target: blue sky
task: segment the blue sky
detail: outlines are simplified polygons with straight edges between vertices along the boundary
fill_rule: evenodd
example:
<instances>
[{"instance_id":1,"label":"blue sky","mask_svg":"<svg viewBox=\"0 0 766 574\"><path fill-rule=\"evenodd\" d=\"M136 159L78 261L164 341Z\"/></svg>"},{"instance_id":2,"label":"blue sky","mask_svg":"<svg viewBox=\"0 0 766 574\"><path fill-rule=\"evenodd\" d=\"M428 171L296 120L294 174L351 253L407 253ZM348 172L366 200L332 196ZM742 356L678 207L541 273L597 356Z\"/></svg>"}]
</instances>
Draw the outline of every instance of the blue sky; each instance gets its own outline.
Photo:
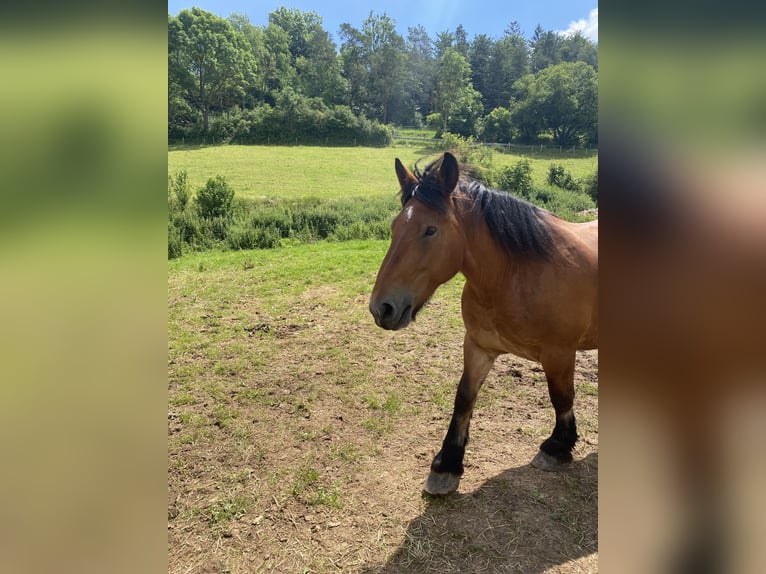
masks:
<instances>
[{"instance_id":1,"label":"blue sky","mask_svg":"<svg viewBox=\"0 0 766 574\"><path fill-rule=\"evenodd\" d=\"M246 14L254 25L262 26L268 24L268 14L281 6L316 12L322 17L323 26L332 36L335 42L339 44L338 29L344 21L359 29L371 10L380 14L385 13L396 22L398 31L406 38L407 28L422 24L433 39L441 31L453 31L461 23L465 29L469 40L479 33L496 39L500 38L508 24L515 20L519 22L526 37L530 38L538 22L547 30L565 31L577 28L594 41L598 40L598 0L381 0L368 4L353 1L325 0L168 0L168 13L175 15L182 9L196 6L224 17L236 12Z\"/></svg>"}]
</instances>

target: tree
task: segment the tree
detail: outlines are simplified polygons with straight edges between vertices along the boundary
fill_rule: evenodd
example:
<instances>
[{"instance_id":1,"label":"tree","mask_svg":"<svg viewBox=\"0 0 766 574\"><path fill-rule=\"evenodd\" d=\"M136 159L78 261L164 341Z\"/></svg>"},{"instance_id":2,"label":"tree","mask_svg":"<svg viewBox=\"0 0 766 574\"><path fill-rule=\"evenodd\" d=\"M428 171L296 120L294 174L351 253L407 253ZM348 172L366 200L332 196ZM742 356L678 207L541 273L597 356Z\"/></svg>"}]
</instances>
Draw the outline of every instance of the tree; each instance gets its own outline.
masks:
<instances>
[{"instance_id":1,"label":"tree","mask_svg":"<svg viewBox=\"0 0 766 574\"><path fill-rule=\"evenodd\" d=\"M500 107L494 109L484 118L482 134L482 140L486 142L499 143L506 143L511 141L513 126L511 113L508 108Z\"/></svg>"},{"instance_id":2,"label":"tree","mask_svg":"<svg viewBox=\"0 0 766 574\"><path fill-rule=\"evenodd\" d=\"M270 23L265 27L258 27L251 24L248 17L243 14L234 13L229 16L229 20L236 31L242 33L250 44L252 53L256 63L257 71L256 79L248 91L254 100L264 100L273 102L275 93L280 90L293 85L295 80L295 70L292 64L292 57L289 49L290 37L282 28Z\"/></svg>"},{"instance_id":3,"label":"tree","mask_svg":"<svg viewBox=\"0 0 766 574\"><path fill-rule=\"evenodd\" d=\"M380 110L378 118L383 123L389 123L391 116L391 110L394 105L401 102L405 77L405 69L404 39L395 31L395 22L385 14L375 15L371 12L369 17L363 22L362 31L367 43L370 75L370 93L373 97L371 102Z\"/></svg>"},{"instance_id":4,"label":"tree","mask_svg":"<svg viewBox=\"0 0 766 574\"><path fill-rule=\"evenodd\" d=\"M555 142L561 145L570 145L581 139L588 137L592 138L596 131L598 119L597 109L598 95L597 74L593 67L583 62L564 62L548 67L533 75L527 75L516 83L515 87L519 93L519 99L513 102L511 107L514 121L528 136L542 129L550 129Z\"/></svg>"},{"instance_id":5,"label":"tree","mask_svg":"<svg viewBox=\"0 0 766 574\"><path fill-rule=\"evenodd\" d=\"M310 97L320 97L328 104L338 103L342 100L345 87L337 54L337 47L332 41L328 33L322 26L322 18L315 12L308 12L282 7L269 14L269 22L285 31L289 39L289 49L291 56L291 63L296 72L295 89Z\"/></svg>"},{"instance_id":6,"label":"tree","mask_svg":"<svg viewBox=\"0 0 766 574\"><path fill-rule=\"evenodd\" d=\"M539 24L535 30L531 42L531 72L535 73L551 65L555 65L561 61L561 55L562 37L552 31L545 31Z\"/></svg>"},{"instance_id":7,"label":"tree","mask_svg":"<svg viewBox=\"0 0 766 574\"><path fill-rule=\"evenodd\" d=\"M461 55L467 59L470 45L467 39L467 34L464 28L461 23L456 29L454 33L454 46Z\"/></svg>"},{"instance_id":8,"label":"tree","mask_svg":"<svg viewBox=\"0 0 766 574\"><path fill-rule=\"evenodd\" d=\"M455 38L453 33L448 31L445 31L437 33L437 37L434 43L435 49L435 56L437 60L442 58L447 49L454 46L454 42Z\"/></svg>"},{"instance_id":9,"label":"tree","mask_svg":"<svg viewBox=\"0 0 766 574\"><path fill-rule=\"evenodd\" d=\"M290 39L288 33L278 26L271 24L258 30L258 46L256 56L260 72L259 77L261 81L261 91L264 96L273 99L275 93L295 85L296 77L296 71L293 65L289 45Z\"/></svg>"},{"instance_id":10,"label":"tree","mask_svg":"<svg viewBox=\"0 0 766 574\"><path fill-rule=\"evenodd\" d=\"M365 59L364 43L361 32L347 23L342 23L340 29L340 35L343 40L340 53L341 66L346 83L346 104L357 114L365 112L367 106L368 96L367 90L368 86L368 71Z\"/></svg>"},{"instance_id":11,"label":"tree","mask_svg":"<svg viewBox=\"0 0 766 574\"><path fill-rule=\"evenodd\" d=\"M453 47L449 47L438 61L435 93L435 108L441 114L443 129L448 131L452 114L461 107L472 109L476 100L481 105L481 96L473 87L470 82L471 69L467 60Z\"/></svg>"},{"instance_id":12,"label":"tree","mask_svg":"<svg viewBox=\"0 0 766 574\"><path fill-rule=\"evenodd\" d=\"M176 19L179 24L169 24L173 29L176 43L183 44L184 57L178 62L177 79L180 85L194 82L194 93L189 95L192 102L203 114L203 130L207 132L209 124L209 112L216 103L222 109L232 101L236 102L241 100L246 87L253 82L256 68L249 44L243 34L235 31L230 22L213 14L197 8L181 10Z\"/></svg>"},{"instance_id":13,"label":"tree","mask_svg":"<svg viewBox=\"0 0 766 574\"><path fill-rule=\"evenodd\" d=\"M483 112L483 108L481 100L481 95L470 84L459 92L457 99L451 109L446 125L448 132L467 137L474 135L480 131L480 122Z\"/></svg>"},{"instance_id":14,"label":"tree","mask_svg":"<svg viewBox=\"0 0 766 574\"><path fill-rule=\"evenodd\" d=\"M408 34L406 44L408 79L406 83L409 99L413 106L415 112L423 116L430 114L432 104L436 70L436 61L434 57L434 45L424 26L420 26L408 28Z\"/></svg>"},{"instance_id":15,"label":"tree","mask_svg":"<svg viewBox=\"0 0 766 574\"><path fill-rule=\"evenodd\" d=\"M298 9L291 9L282 7L269 14L268 19L270 23L280 27L288 34L290 41L289 49L294 60L300 57L311 57L311 37L314 33L317 27L321 28L322 17L316 12L305 12Z\"/></svg>"},{"instance_id":16,"label":"tree","mask_svg":"<svg viewBox=\"0 0 766 574\"><path fill-rule=\"evenodd\" d=\"M354 103L371 117L385 123L390 122L395 107L404 104L404 87L407 77L404 39L395 31L395 22L385 14L378 15L371 12L359 30L346 23L341 25L341 36L344 40L341 49L341 56Z\"/></svg>"},{"instance_id":17,"label":"tree","mask_svg":"<svg viewBox=\"0 0 766 574\"><path fill-rule=\"evenodd\" d=\"M561 61L570 62L585 62L598 71L598 60L597 49L594 43L583 35L578 31L571 35L564 37L561 43L560 54Z\"/></svg>"},{"instance_id":18,"label":"tree","mask_svg":"<svg viewBox=\"0 0 766 574\"><path fill-rule=\"evenodd\" d=\"M494 41L484 34L481 34L474 37L469 49L469 61L472 72L472 83L475 89L481 93L482 101L485 113L492 109L489 99L490 87L493 81L494 71L492 57L494 50ZM502 103L507 106L507 101Z\"/></svg>"},{"instance_id":19,"label":"tree","mask_svg":"<svg viewBox=\"0 0 766 574\"><path fill-rule=\"evenodd\" d=\"M508 28L504 37L493 45L490 68L492 72L488 79L485 96L485 106L491 109L506 106L515 94L513 86L515 82L529 72L529 53L527 41L522 35L518 23L513 22Z\"/></svg>"}]
</instances>

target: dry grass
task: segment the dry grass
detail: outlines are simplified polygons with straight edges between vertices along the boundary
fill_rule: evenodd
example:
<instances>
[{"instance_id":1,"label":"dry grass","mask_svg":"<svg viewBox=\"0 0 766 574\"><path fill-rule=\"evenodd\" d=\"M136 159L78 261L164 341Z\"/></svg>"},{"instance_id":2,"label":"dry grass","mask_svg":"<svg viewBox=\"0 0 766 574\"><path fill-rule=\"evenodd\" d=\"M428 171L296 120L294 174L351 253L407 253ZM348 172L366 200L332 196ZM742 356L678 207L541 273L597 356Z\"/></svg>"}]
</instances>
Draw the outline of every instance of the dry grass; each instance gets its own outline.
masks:
<instances>
[{"instance_id":1,"label":"dry grass","mask_svg":"<svg viewBox=\"0 0 766 574\"><path fill-rule=\"evenodd\" d=\"M458 493L444 499L425 498L420 490L431 460L446 432L461 364L462 325L459 316L460 279L442 287L415 325L394 334L376 328L367 311L368 294L387 245L383 241L302 246L280 251L197 255L172 262L169 278L169 573L248 572L595 572L597 568L597 352L583 353L578 361L576 405L581 436L571 470L563 474L544 473L528 466L542 439L550 433L554 418L539 365L509 356L499 359L479 396L466 455L466 472Z\"/></svg>"}]
</instances>

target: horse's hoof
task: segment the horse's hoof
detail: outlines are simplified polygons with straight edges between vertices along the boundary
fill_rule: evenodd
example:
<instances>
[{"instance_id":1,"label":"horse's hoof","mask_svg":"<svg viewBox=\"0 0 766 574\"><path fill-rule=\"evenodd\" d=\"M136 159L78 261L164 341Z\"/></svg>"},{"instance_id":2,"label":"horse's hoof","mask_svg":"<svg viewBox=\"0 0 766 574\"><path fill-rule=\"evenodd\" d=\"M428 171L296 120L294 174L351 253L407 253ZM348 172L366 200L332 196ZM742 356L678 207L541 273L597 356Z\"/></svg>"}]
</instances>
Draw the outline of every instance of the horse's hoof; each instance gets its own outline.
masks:
<instances>
[{"instance_id":1,"label":"horse's hoof","mask_svg":"<svg viewBox=\"0 0 766 574\"><path fill-rule=\"evenodd\" d=\"M435 496L446 495L456 491L460 481L460 476L449 473L439 473L431 471L423 487L424 491L429 494Z\"/></svg>"},{"instance_id":2,"label":"horse's hoof","mask_svg":"<svg viewBox=\"0 0 766 574\"><path fill-rule=\"evenodd\" d=\"M538 469L546 471L561 471L567 469L571 463L567 462L562 462L551 455L541 450L539 450L531 462L532 466Z\"/></svg>"}]
</instances>

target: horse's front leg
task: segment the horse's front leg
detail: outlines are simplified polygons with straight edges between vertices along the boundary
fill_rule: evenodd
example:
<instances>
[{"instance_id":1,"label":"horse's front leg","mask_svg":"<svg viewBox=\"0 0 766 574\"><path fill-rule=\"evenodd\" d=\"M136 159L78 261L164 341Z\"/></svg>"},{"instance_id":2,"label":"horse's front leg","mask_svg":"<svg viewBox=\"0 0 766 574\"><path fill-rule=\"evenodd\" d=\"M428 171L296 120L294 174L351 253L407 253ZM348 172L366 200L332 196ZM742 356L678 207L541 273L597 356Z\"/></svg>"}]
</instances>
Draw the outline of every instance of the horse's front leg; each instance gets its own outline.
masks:
<instances>
[{"instance_id":1,"label":"horse's front leg","mask_svg":"<svg viewBox=\"0 0 766 574\"><path fill-rule=\"evenodd\" d=\"M547 471L556 471L563 470L573 460L572 451L578 438L573 407L575 393L574 388L575 351L567 351L553 352L549 351L540 358L547 378L549 395L555 410L556 420L555 426L551 436L542 443L538 452L531 462L532 466Z\"/></svg>"},{"instance_id":2,"label":"horse's front leg","mask_svg":"<svg viewBox=\"0 0 766 574\"><path fill-rule=\"evenodd\" d=\"M479 390L494 362L497 355L489 353L481 349L466 335L464 343L464 370L457 389L453 414L449 428L441 449L432 462L430 473L424 486L425 491L433 495L443 495L456 491L463 473L463 460L469 435L469 426L475 401Z\"/></svg>"}]
</instances>

